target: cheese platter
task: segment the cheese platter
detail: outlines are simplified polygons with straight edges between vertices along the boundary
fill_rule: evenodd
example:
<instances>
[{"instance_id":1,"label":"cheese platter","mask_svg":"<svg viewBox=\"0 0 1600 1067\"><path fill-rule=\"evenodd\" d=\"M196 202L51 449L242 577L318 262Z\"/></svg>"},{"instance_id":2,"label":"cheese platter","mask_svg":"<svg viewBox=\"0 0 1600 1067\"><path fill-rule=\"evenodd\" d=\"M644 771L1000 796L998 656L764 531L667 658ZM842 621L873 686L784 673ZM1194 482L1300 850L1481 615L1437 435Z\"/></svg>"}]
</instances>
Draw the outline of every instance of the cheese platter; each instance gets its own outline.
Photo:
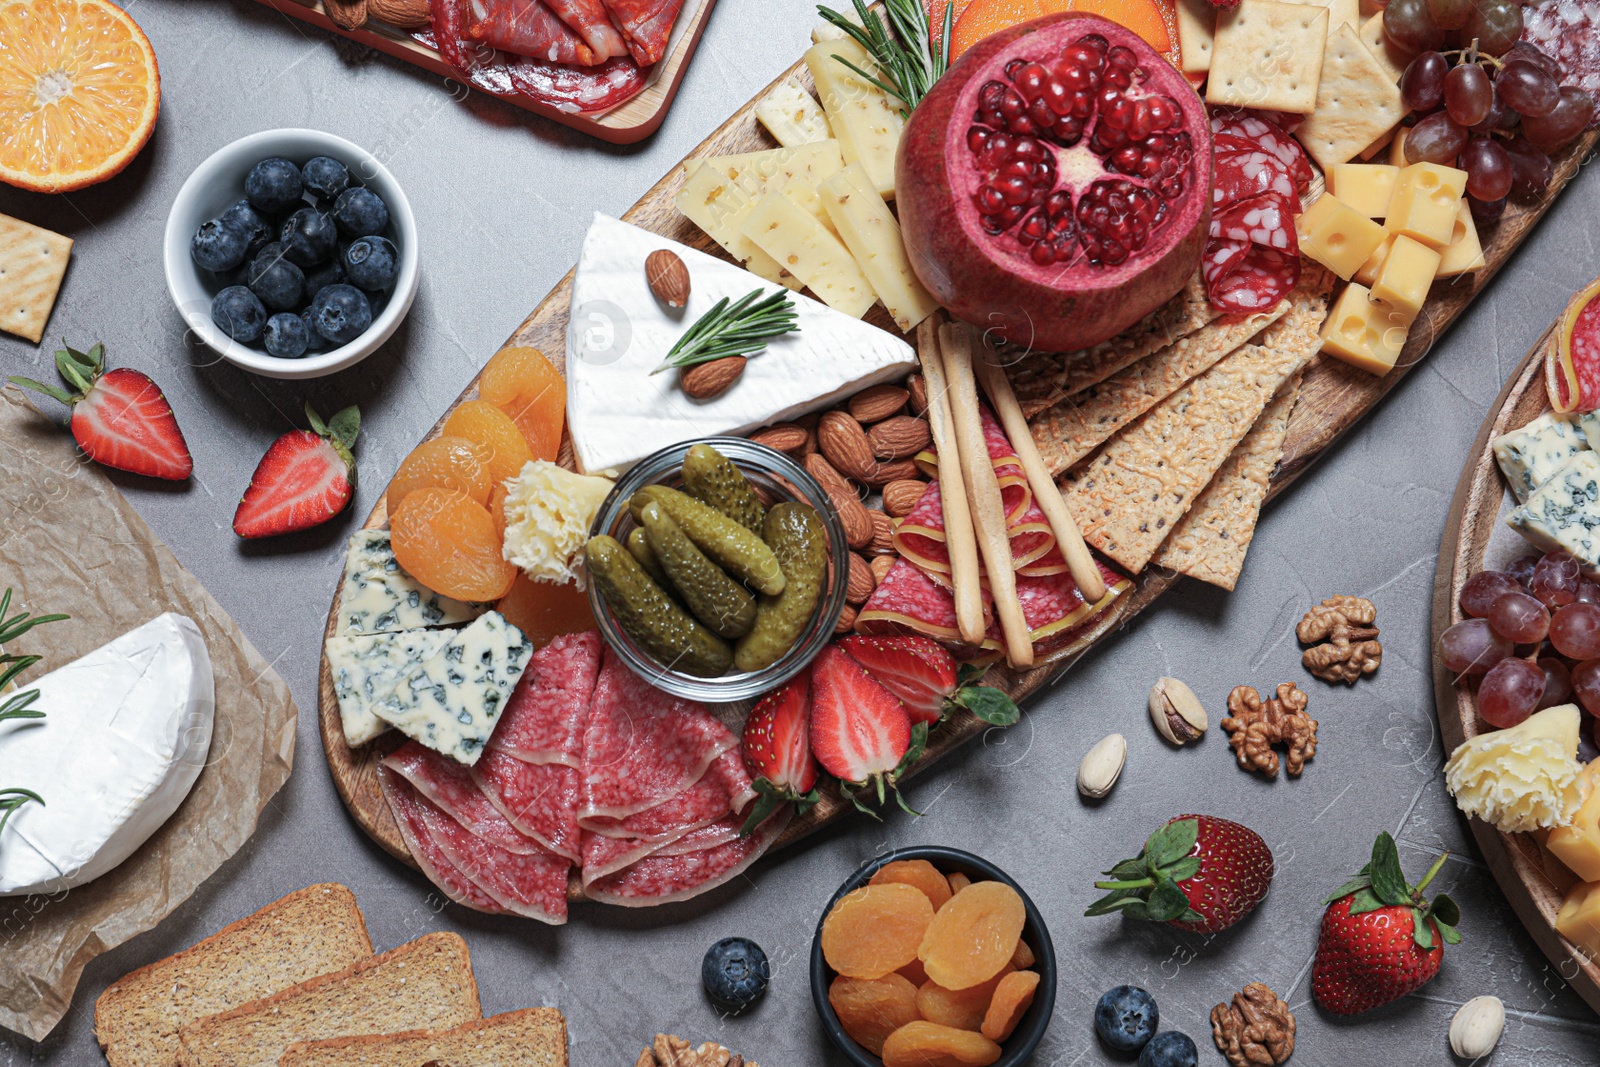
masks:
<instances>
[{"instance_id":1,"label":"cheese platter","mask_svg":"<svg viewBox=\"0 0 1600 1067\"><path fill-rule=\"evenodd\" d=\"M1113 26L1056 20L1052 31L988 36L904 120L861 72L872 60L858 39L825 26L807 55L729 119L619 220L597 217L579 264L532 313L425 440L453 440L499 404L524 431L532 463L472 507L450 502L491 538L468 583L428 578L435 561L405 546L447 503L406 463L356 540L397 535L381 570L417 584L408 595L426 614L395 628L519 615L587 553L589 591L564 594L561 624L578 630L601 618L606 650L575 638L484 653L550 702L578 675L580 705L598 708L630 692L707 739L665 796L680 801L743 743L753 774L769 724L817 710L858 681L849 668L909 648L949 669L926 720L910 720L918 701L896 688L902 733L876 766L810 741L823 767L846 785L812 792L817 772L756 776L770 821L752 820L754 847L692 887L703 892L756 857L889 795L897 783L981 732L1015 720L1015 707L1188 574L1232 589L1258 512L1408 373L1508 258L1600 138L1584 131L1556 149L1539 195L1492 205L1478 230L1460 170L1405 156L1403 127L1386 166L1331 161L1346 148L1311 133L1317 167L1274 114L1205 107L1180 80L1162 81L1186 137L1215 141L1218 178L1207 154L1151 164L1151 188L1196 210L1154 208L1158 235L1133 250L1189 262L1185 272L1097 270L1129 252L1087 212L1081 241L1092 253L1057 275L1079 300L1122 293L1119 322L1078 316L1051 343L1082 348L1064 357L1031 349L1031 311L1005 302L1028 287L963 282L965 316L997 325L982 335L932 309L959 299L925 258L960 272L966 252L909 235L1006 231L1005 205L977 196L983 224L938 187L972 179L971 161L1015 143L949 135L938 125L993 105L993 123L1007 122L994 86L1017 71L1009 51L1046 41L1072 61L1138 65L1144 44ZM456 826L508 823L574 864L566 895L633 905L693 895L679 885L651 892L618 885L632 871L681 871L697 837L603 867L576 844L530 824L484 750L537 796L561 795L585 757L574 735L524 746L517 695L496 727L501 698L445 717L378 704L378 736L350 732L347 706L371 668L330 652L322 667L319 706L325 754L341 797L364 832L472 907L509 909L444 860L463 856ZM675 569L657 568L663 515L766 604L781 598L692 528L702 520L685 443L725 433L789 456L825 492L848 543L848 592L831 643L810 666L811 693L777 681L757 705L714 702L691 713L659 696L707 674L713 686L738 682L696 626L709 618ZM745 308L790 308L809 328L762 318L752 355L683 355ZM1287 184L1266 194L1274 214L1209 226L1207 200L1240 195L1246 177ZM1123 474L1151 454L1183 477L1181 490L1144 513L1127 506L1151 490ZM372 569L352 564L329 612L328 644L363 640L350 603ZM616 576L652 590L649 611L674 620L687 644L661 645L615 588ZM508 376L513 365L540 379L539 400L567 430L556 441ZM758 488L747 532L796 497L760 490L757 466L734 464ZM1035 264L1047 265L1071 219L1035 235L1015 238ZM743 783L724 789L714 815L731 846ZM613 670L620 628L647 651L634 675ZM838 337L881 334L862 366L840 362ZM643 840L595 831L610 810L596 803L570 837ZM608 476L649 463L659 480L621 492ZM820 380L797 385L779 354L802 351ZM547 869L536 917L561 922ZM906 175L942 165L953 178L920 185ZM1350 60L1359 77L1386 77L1369 58ZM945 145L942 163L922 159L911 145ZM636 522L612 528L591 519L624 511ZM511 546L536 526L538 550ZM707 387L691 371L726 371ZM1204 244L1213 270L1193 272ZM649 678L655 698L629 688ZM871 108L845 106L875 92Z\"/></svg>"}]
</instances>

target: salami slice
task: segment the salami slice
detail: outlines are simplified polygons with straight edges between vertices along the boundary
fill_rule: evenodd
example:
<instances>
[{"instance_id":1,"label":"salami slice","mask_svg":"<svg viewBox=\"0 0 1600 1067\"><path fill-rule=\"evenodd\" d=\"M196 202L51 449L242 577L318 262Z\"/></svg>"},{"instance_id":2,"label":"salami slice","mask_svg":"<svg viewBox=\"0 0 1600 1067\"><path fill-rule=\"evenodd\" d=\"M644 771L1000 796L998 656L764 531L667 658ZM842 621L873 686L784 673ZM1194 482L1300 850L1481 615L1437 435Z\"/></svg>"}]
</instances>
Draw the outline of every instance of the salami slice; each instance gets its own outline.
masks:
<instances>
[{"instance_id":1,"label":"salami slice","mask_svg":"<svg viewBox=\"0 0 1600 1067\"><path fill-rule=\"evenodd\" d=\"M466 833L440 809L419 798L423 825L442 854L480 890L505 911L554 925L564 924L567 919L567 892L571 864L568 860L543 851L525 855L505 851L470 833Z\"/></svg>"},{"instance_id":2,"label":"salami slice","mask_svg":"<svg viewBox=\"0 0 1600 1067\"><path fill-rule=\"evenodd\" d=\"M577 811L581 796L579 770L560 764L531 764L491 747L471 771L473 780L485 798L514 829L551 852L574 862L580 859Z\"/></svg>"},{"instance_id":3,"label":"salami slice","mask_svg":"<svg viewBox=\"0 0 1600 1067\"><path fill-rule=\"evenodd\" d=\"M1291 134L1304 116L1290 116L1285 113L1258 111L1250 109L1219 109L1212 112L1211 121L1213 136L1227 138L1230 147L1234 139L1258 145L1279 159L1297 185L1303 185L1311 180L1313 171L1304 149Z\"/></svg>"},{"instance_id":4,"label":"salami slice","mask_svg":"<svg viewBox=\"0 0 1600 1067\"><path fill-rule=\"evenodd\" d=\"M1227 313L1245 314L1271 309L1292 290L1299 280L1301 268L1299 255L1250 243L1244 255L1233 268L1222 275L1214 286L1208 283L1208 295L1213 303Z\"/></svg>"},{"instance_id":5,"label":"salami slice","mask_svg":"<svg viewBox=\"0 0 1600 1067\"><path fill-rule=\"evenodd\" d=\"M637 63L643 66L650 66L660 61L665 54L673 24L682 6L683 0L604 0L612 21L622 33L627 42L628 49Z\"/></svg>"},{"instance_id":6,"label":"salami slice","mask_svg":"<svg viewBox=\"0 0 1600 1067\"><path fill-rule=\"evenodd\" d=\"M465 14L464 36L471 41L515 54L540 58L562 64L591 66L604 61L610 55L597 55L594 49L541 0L493 0L489 3L468 5Z\"/></svg>"},{"instance_id":7,"label":"salami slice","mask_svg":"<svg viewBox=\"0 0 1600 1067\"><path fill-rule=\"evenodd\" d=\"M620 819L597 816L582 819L582 829L591 833L614 838L644 838L659 844L679 838L732 812L742 811L755 795L749 774L744 765L741 749L737 746L719 755L700 780L662 803Z\"/></svg>"},{"instance_id":8,"label":"salami slice","mask_svg":"<svg viewBox=\"0 0 1600 1067\"><path fill-rule=\"evenodd\" d=\"M1209 239L1205 247L1201 264L1202 276L1209 294L1213 292L1222 279L1239 266L1250 246L1249 241L1232 241L1225 238Z\"/></svg>"},{"instance_id":9,"label":"salami slice","mask_svg":"<svg viewBox=\"0 0 1600 1067\"><path fill-rule=\"evenodd\" d=\"M1289 202L1278 194L1270 192L1237 203L1213 214L1210 223L1209 237L1213 240L1226 240L1230 242L1247 242L1282 251L1298 251L1298 242L1293 220L1294 208L1298 201Z\"/></svg>"},{"instance_id":10,"label":"salami slice","mask_svg":"<svg viewBox=\"0 0 1600 1067\"><path fill-rule=\"evenodd\" d=\"M953 595L947 588L935 582L914 564L903 558L896 561L857 616L856 631L866 634L894 635L906 632L919 634L944 642L959 642L960 638ZM992 619L992 601L985 590L985 624ZM987 648L992 642L987 638L983 643Z\"/></svg>"},{"instance_id":11,"label":"salami slice","mask_svg":"<svg viewBox=\"0 0 1600 1067\"><path fill-rule=\"evenodd\" d=\"M597 630L579 634L558 636L533 655L509 701L488 747L532 763L558 763L581 769L584 726L600 668L603 646Z\"/></svg>"},{"instance_id":12,"label":"salami slice","mask_svg":"<svg viewBox=\"0 0 1600 1067\"><path fill-rule=\"evenodd\" d=\"M1600 282L1595 282L1573 298L1557 326L1557 336L1547 361L1547 391L1552 405L1557 412L1591 411L1600 406Z\"/></svg>"},{"instance_id":13,"label":"salami slice","mask_svg":"<svg viewBox=\"0 0 1600 1067\"><path fill-rule=\"evenodd\" d=\"M424 798L448 813L466 829L501 848L527 855L538 850L540 843L531 840L510 823L478 786L468 768L413 741L409 741L382 761L382 766L409 782Z\"/></svg>"},{"instance_id":14,"label":"salami slice","mask_svg":"<svg viewBox=\"0 0 1600 1067\"><path fill-rule=\"evenodd\" d=\"M389 805L409 852L433 884L450 899L468 908L492 914L504 913L505 909L459 869L437 844L426 823L423 805L428 803L404 777L380 763L377 771L381 790ZM471 836L470 832L457 824L458 832L464 836Z\"/></svg>"},{"instance_id":15,"label":"salami slice","mask_svg":"<svg viewBox=\"0 0 1600 1067\"><path fill-rule=\"evenodd\" d=\"M659 851L663 846L662 842L637 837L608 837L584 831L582 835L582 850L581 881L585 890L596 881L614 874Z\"/></svg>"},{"instance_id":16,"label":"salami slice","mask_svg":"<svg viewBox=\"0 0 1600 1067\"><path fill-rule=\"evenodd\" d=\"M1537 46L1560 63L1565 71L1563 84L1582 88L1600 101L1600 0L1544 0L1539 3L1531 3L1523 7L1523 39ZM1589 125L1600 126L1600 107Z\"/></svg>"},{"instance_id":17,"label":"salami slice","mask_svg":"<svg viewBox=\"0 0 1600 1067\"><path fill-rule=\"evenodd\" d=\"M928 571L947 576L951 568L944 527L942 495L936 478L929 484L913 509L896 528L892 540L900 554ZM1051 553L1054 546L1054 534L1042 510L1034 499L1019 466L1004 461L998 468L1001 475L1003 494L1009 489L1024 506L1009 516L1007 532L1012 551L1014 569L1025 570ZM1011 479L1021 477L1023 483L1020 487Z\"/></svg>"},{"instance_id":18,"label":"salami slice","mask_svg":"<svg viewBox=\"0 0 1600 1067\"><path fill-rule=\"evenodd\" d=\"M1213 212L1222 211L1242 202L1271 192L1290 202L1298 202L1297 183L1276 157L1263 149L1251 152L1231 153L1217 158L1214 165L1214 179L1212 203Z\"/></svg>"},{"instance_id":19,"label":"salami slice","mask_svg":"<svg viewBox=\"0 0 1600 1067\"><path fill-rule=\"evenodd\" d=\"M652 855L586 887L589 898L627 907L642 907L689 899L709 891L738 876L766 851L786 827L793 813L793 805L784 804L748 836L707 848L672 856Z\"/></svg>"},{"instance_id":20,"label":"salami slice","mask_svg":"<svg viewBox=\"0 0 1600 1067\"><path fill-rule=\"evenodd\" d=\"M738 840L745 818L744 814L728 816L688 834L676 841L662 846L652 855L663 857L676 856L717 847Z\"/></svg>"}]
</instances>

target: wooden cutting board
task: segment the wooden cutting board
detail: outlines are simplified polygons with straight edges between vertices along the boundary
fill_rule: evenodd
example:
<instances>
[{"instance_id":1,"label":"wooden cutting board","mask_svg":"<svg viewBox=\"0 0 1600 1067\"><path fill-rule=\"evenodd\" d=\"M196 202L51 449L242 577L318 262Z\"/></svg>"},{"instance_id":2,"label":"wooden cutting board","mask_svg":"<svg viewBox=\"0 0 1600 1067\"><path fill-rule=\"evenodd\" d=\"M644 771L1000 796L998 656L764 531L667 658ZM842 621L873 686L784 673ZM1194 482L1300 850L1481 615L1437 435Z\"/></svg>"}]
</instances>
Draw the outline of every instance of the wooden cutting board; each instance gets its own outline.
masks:
<instances>
[{"instance_id":1,"label":"wooden cutting board","mask_svg":"<svg viewBox=\"0 0 1600 1067\"><path fill-rule=\"evenodd\" d=\"M1487 266L1484 272L1438 282L1412 331L1396 368L1380 379L1331 358L1317 357L1305 373L1299 401L1289 426L1284 455L1273 477L1269 497L1283 490L1411 370L1490 279L1577 171L1580 163L1600 140L1600 132L1591 131L1557 157L1555 177L1543 202L1533 206L1515 206L1482 237ZM377 782L375 765L403 740L387 736L354 751L345 745L330 673L324 660L320 669L319 716L326 757L338 791L359 825L386 850L408 863L413 863ZM992 670L985 680L1006 689L1018 701L1049 683L1099 642L1150 606L1180 576L1150 568L1078 640L1051 653L1030 671ZM686 170L681 162L659 181L622 217L635 225L726 259L726 255L674 206ZM569 272L505 343L536 347L559 365L563 360L573 274ZM753 114L763 90L692 151L686 160L776 147ZM931 736L918 772L991 727L963 711L944 722ZM774 847L778 849L854 811L849 803L830 791L813 810L793 821ZM793 75L811 86L808 70L802 61L779 75L772 86ZM880 304L865 320L890 331L896 330ZM388 519L382 497L364 525L381 527ZM332 636L339 606L336 589L326 634ZM476 378L450 408L477 396ZM449 411L419 441L437 435Z\"/></svg>"}]
</instances>

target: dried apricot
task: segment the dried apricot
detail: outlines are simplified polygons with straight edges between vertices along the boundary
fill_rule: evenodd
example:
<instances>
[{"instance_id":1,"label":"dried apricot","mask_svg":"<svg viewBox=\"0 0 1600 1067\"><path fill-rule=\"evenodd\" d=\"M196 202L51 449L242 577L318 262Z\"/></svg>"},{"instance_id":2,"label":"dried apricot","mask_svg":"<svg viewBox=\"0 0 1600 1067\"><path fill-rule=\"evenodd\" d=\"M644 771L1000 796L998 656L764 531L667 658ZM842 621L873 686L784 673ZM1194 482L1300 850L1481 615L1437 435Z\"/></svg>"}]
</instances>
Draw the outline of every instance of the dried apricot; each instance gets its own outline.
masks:
<instances>
[{"instance_id":1,"label":"dried apricot","mask_svg":"<svg viewBox=\"0 0 1600 1067\"><path fill-rule=\"evenodd\" d=\"M435 486L462 491L479 504L488 504L491 484L486 451L482 445L462 437L443 436L424 442L415 448L400 465L386 492L388 510L393 513L407 494L416 489Z\"/></svg>"},{"instance_id":2,"label":"dried apricot","mask_svg":"<svg viewBox=\"0 0 1600 1067\"><path fill-rule=\"evenodd\" d=\"M983 1019L980 1032L992 1041L1003 1041L1009 1037L1032 1002L1041 977L1036 972L1023 970L1009 973L1002 977L995 990L988 1009Z\"/></svg>"},{"instance_id":3,"label":"dried apricot","mask_svg":"<svg viewBox=\"0 0 1600 1067\"><path fill-rule=\"evenodd\" d=\"M951 898L927 926L918 953L930 978L946 989L958 990L972 987L993 978L1010 961L1026 918L1024 903L1015 889L1000 881L984 881L971 884Z\"/></svg>"},{"instance_id":4,"label":"dried apricot","mask_svg":"<svg viewBox=\"0 0 1600 1067\"><path fill-rule=\"evenodd\" d=\"M495 483L491 491L489 498L485 505L495 523L497 533L503 546L507 521L505 511L505 501L510 493L503 483Z\"/></svg>"},{"instance_id":5,"label":"dried apricot","mask_svg":"<svg viewBox=\"0 0 1600 1067\"><path fill-rule=\"evenodd\" d=\"M1013 967L1018 970L1024 970L1032 967L1036 961L1035 955L1025 939L1019 938L1012 955L1011 962Z\"/></svg>"},{"instance_id":6,"label":"dried apricot","mask_svg":"<svg viewBox=\"0 0 1600 1067\"><path fill-rule=\"evenodd\" d=\"M479 382L479 397L504 411L522 432L535 458L553 461L557 458L564 424L566 389L565 380L543 353L533 347L513 346L498 351L485 367Z\"/></svg>"},{"instance_id":7,"label":"dried apricot","mask_svg":"<svg viewBox=\"0 0 1600 1067\"><path fill-rule=\"evenodd\" d=\"M534 458L521 431L505 412L481 399L463 402L449 417L442 430L444 435L464 437L483 446L487 452L485 462L492 482L499 483L520 473L524 464Z\"/></svg>"},{"instance_id":8,"label":"dried apricot","mask_svg":"<svg viewBox=\"0 0 1600 1067\"><path fill-rule=\"evenodd\" d=\"M897 973L907 978L915 986L919 987L928 981L925 970L920 960L914 960L898 969Z\"/></svg>"},{"instance_id":9,"label":"dried apricot","mask_svg":"<svg viewBox=\"0 0 1600 1067\"><path fill-rule=\"evenodd\" d=\"M1001 973L987 981L963 990L949 990L930 980L919 988L917 1002L921 1017L931 1022L963 1030L978 1031L984 1019L995 990L1006 974L1012 973L1008 963Z\"/></svg>"},{"instance_id":10,"label":"dried apricot","mask_svg":"<svg viewBox=\"0 0 1600 1067\"><path fill-rule=\"evenodd\" d=\"M872 875L869 884L900 883L911 885L926 893L936 912L952 895L948 880L930 862L920 859L894 861L884 865Z\"/></svg>"},{"instance_id":11,"label":"dried apricot","mask_svg":"<svg viewBox=\"0 0 1600 1067\"><path fill-rule=\"evenodd\" d=\"M962 872L952 872L947 878L952 896L971 884L971 878Z\"/></svg>"},{"instance_id":12,"label":"dried apricot","mask_svg":"<svg viewBox=\"0 0 1600 1067\"><path fill-rule=\"evenodd\" d=\"M865 886L849 892L836 903L822 925L821 942L825 960L836 972L850 977L870 979L882 977L918 958L918 949L934 916L932 905L919 889L899 883Z\"/></svg>"},{"instance_id":13,"label":"dried apricot","mask_svg":"<svg viewBox=\"0 0 1600 1067\"><path fill-rule=\"evenodd\" d=\"M852 1039L875 1055L881 1055L885 1039L897 1029L919 1018L917 1004L917 991L910 981L898 974L889 974L882 978L870 980L852 978L841 975L835 978L829 989L829 1001L839 1019L840 1024Z\"/></svg>"},{"instance_id":14,"label":"dried apricot","mask_svg":"<svg viewBox=\"0 0 1600 1067\"><path fill-rule=\"evenodd\" d=\"M504 617L526 635L536 648L542 647L556 636L594 629L595 625L587 594L572 583L558 585L545 582L535 582L519 572L510 590L498 603L497 608Z\"/></svg>"},{"instance_id":15,"label":"dried apricot","mask_svg":"<svg viewBox=\"0 0 1600 1067\"><path fill-rule=\"evenodd\" d=\"M392 548L400 567L425 586L448 597L475 602L496 600L510 589L518 569L503 559L500 537L488 509L459 490L428 486L408 493L390 519Z\"/></svg>"},{"instance_id":16,"label":"dried apricot","mask_svg":"<svg viewBox=\"0 0 1600 1067\"><path fill-rule=\"evenodd\" d=\"M999 1045L978 1033L956 1029L931 1022L919 1020L909 1023L895 1031L885 1040L881 1057L885 1067L987 1067L998 1060L1002 1051Z\"/></svg>"}]
</instances>

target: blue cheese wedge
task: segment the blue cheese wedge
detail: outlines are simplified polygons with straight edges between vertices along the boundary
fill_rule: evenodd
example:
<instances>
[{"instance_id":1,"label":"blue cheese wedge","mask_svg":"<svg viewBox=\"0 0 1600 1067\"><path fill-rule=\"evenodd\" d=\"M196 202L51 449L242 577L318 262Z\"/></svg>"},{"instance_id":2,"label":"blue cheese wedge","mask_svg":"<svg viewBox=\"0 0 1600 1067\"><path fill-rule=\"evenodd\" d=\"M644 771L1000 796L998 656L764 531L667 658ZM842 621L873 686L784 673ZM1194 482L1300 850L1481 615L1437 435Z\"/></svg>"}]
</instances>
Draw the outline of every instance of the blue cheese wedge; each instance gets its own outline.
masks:
<instances>
[{"instance_id":1,"label":"blue cheese wedge","mask_svg":"<svg viewBox=\"0 0 1600 1067\"><path fill-rule=\"evenodd\" d=\"M1545 413L1521 428L1502 435L1493 442L1493 451L1514 497L1521 502L1579 453L1594 448L1591 436L1600 437L1600 417L1593 413L1573 414Z\"/></svg>"},{"instance_id":2,"label":"blue cheese wedge","mask_svg":"<svg viewBox=\"0 0 1600 1067\"><path fill-rule=\"evenodd\" d=\"M1545 551L1565 550L1577 557L1585 573L1592 577L1600 575L1600 453L1586 449L1580 452L1535 490L1522 505L1507 516L1507 523L1533 545Z\"/></svg>"},{"instance_id":3,"label":"blue cheese wedge","mask_svg":"<svg viewBox=\"0 0 1600 1067\"><path fill-rule=\"evenodd\" d=\"M470 767L478 761L520 676L534 651L529 639L497 612L489 612L462 630L451 633L448 641L373 707L374 714L422 744Z\"/></svg>"},{"instance_id":4,"label":"blue cheese wedge","mask_svg":"<svg viewBox=\"0 0 1600 1067\"><path fill-rule=\"evenodd\" d=\"M389 530L384 529L365 529L356 532L350 540L340 598L340 623L336 630L343 634L384 633L469 622L487 610L485 605L465 603L436 594L408 575L399 565L390 546Z\"/></svg>"},{"instance_id":5,"label":"blue cheese wedge","mask_svg":"<svg viewBox=\"0 0 1600 1067\"><path fill-rule=\"evenodd\" d=\"M436 654L453 636L452 631L423 629L388 633L334 636L326 641L324 649L340 711L342 728L347 744L353 748L367 743L391 728L371 710L377 702L390 694L406 676Z\"/></svg>"}]
</instances>

